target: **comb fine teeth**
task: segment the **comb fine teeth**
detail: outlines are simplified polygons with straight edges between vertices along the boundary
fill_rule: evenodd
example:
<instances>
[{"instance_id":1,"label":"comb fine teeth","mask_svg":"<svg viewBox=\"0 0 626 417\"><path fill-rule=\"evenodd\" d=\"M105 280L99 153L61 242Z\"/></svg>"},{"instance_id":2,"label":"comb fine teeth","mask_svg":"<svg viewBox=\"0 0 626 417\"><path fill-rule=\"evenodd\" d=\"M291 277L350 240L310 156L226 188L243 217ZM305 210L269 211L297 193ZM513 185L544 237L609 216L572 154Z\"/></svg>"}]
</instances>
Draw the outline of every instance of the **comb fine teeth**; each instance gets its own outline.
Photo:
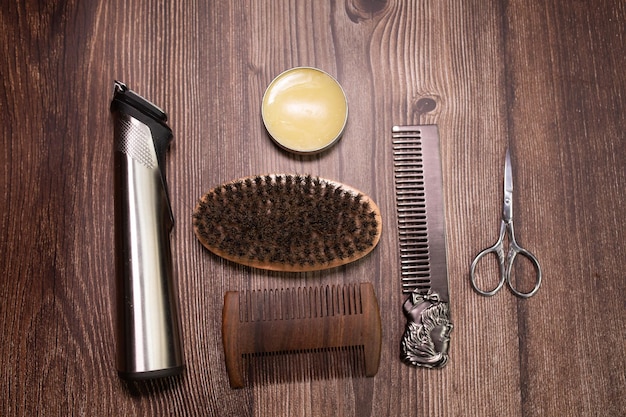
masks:
<instances>
[{"instance_id":1,"label":"comb fine teeth","mask_svg":"<svg viewBox=\"0 0 626 417\"><path fill-rule=\"evenodd\" d=\"M242 358L242 366L245 371L244 378L244 386L251 385L266 385L270 384L328 379L351 378L358 378L366 376L364 346L349 346L343 347L305 350L288 352L249 354L244 354Z\"/></svg>"},{"instance_id":2,"label":"comb fine teeth","mask_svg":"<svg viewBox=\"0 0 626 417\"><path fill-rule=\"evenodd\" d=\"M224 301L222 331L227 371L231 387L238 388L245 386L247 381L251 380L249 373L256 373L254 380L289 378L290 366L279 366L285 355L291 357L286 359L288 363L299 364L308 376L325 375L349 376L363 373L367 376L375 376L380 361L381 341L381 326L378 304L372 285L368 283L341 286L233 292L226 293ZM282 370L272 377L259 369L265 369L262 362L270 360L277 368L266 368ZM250 366L251 361L256 362L256 366Z\"/></svg>"},{"instance_id":3,"label":"comb fine teeth","mask_svg":"<svg viewBox=\"0 0 626 417\"><path fill-rule=\"evenodd\" d=\"M307 175L278 174L244 178L215 187L202 197L194 210L193 221L196 236L207 249L224 258L242 264L263 269L298 272L319 270L343 265L365 256L376 246L380 238L382 224L378 207L370 198L353 188L333 181Z\"/></svg>"}]
</instances>

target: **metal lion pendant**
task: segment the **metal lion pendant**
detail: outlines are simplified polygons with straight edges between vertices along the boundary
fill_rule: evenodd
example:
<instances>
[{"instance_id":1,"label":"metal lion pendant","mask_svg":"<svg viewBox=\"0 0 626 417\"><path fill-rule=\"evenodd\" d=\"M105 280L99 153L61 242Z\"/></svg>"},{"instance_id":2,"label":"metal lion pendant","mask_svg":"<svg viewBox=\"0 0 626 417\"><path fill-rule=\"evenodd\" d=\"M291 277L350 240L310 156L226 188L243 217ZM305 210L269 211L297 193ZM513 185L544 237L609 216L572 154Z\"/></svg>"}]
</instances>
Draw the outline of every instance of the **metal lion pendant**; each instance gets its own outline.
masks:
<instances>
[{"instance_id":1,"label":"metal lion pendant","mask_svg":"<svg viewBox=\"0 0 626 417\"><path fill-rule=\"evenodd\" d=\"M423 295L414 290L403 304L403 311L408 320L401 344L401 358L403 362L410 365L431 368L441 368L448 362L449 337L454 325L450 322L449 303L441 301L437 293L429 292Z\"/></svg>"}]
</instances>

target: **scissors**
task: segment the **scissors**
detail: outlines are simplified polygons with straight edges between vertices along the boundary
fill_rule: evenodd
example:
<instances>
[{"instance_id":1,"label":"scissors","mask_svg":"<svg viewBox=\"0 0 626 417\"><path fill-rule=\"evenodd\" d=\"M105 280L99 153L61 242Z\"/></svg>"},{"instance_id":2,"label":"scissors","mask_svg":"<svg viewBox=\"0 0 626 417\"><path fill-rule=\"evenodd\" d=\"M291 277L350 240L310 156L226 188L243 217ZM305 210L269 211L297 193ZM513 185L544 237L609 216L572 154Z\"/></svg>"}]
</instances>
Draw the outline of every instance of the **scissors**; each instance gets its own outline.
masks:
<instances>
[{"instance_id":1,"label":"scissors","mask_svg":"<svg viewBox=\"0 0 626 417\"><path fill-rule=\"evenodd\" d=\"M478 293L484 296L492 296L498 292L506 282L513 293L517 296L523 298L529 298L537 292L540 286L542 278L542 273L540 265L536 257L530 252L518 245L515 239L513 223L513 183L511 162L509 150L507 148L504 175L504 194L502 218L499 237L494 245L485 249L476 256L471 265L470 270L470 280L473 287ZM482 290L477 286L475 272L476 266L483 257L492 253L497 256L499 263L500 278L498 284L493 290L487 291ZM511 273L513 264L516 259L517 255L525 256L534 266L536 273L536 281L533 289L528 292L522 292L517 289L511 281ZM509 245L508 255L505 256L505 252L504 241L505 235L508 237Z\"/></svg>"}]
</instances>

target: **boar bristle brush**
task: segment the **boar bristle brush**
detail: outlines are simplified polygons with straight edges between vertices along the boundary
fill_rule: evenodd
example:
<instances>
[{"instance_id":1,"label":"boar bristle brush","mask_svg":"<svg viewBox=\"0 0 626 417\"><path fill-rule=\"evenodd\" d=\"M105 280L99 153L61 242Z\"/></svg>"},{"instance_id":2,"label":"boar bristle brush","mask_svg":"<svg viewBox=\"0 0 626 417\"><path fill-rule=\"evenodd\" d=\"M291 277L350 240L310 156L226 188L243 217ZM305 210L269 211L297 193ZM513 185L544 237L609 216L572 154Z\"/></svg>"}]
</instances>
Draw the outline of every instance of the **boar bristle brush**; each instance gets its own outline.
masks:
<instances>
[{"instance_id":1,"label":"boar bristle brush","mask_svg":"<svg viewBox=\"0 0 626 417\"><path fill-rule=\"evenodd\" d=\"M305 175L275 174L243 178L217 186L202 196L194 210L193 223L197 239L210 251L224 258L244 265L269 270L294 272L313 271L340 266L357 260L368 254L379 242L382 223L379 209L369 197L355 189L331 180Z\"/></svg>"}]
</instances>

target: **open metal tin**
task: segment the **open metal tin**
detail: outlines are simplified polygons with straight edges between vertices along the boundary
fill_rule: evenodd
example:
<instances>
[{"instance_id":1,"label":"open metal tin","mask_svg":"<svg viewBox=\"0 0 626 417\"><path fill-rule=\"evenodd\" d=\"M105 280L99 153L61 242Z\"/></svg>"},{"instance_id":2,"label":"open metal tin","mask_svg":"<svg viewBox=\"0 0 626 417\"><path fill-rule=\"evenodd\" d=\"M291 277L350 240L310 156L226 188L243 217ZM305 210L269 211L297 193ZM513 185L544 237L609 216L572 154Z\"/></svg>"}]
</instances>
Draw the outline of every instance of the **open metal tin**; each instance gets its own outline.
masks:
<instances>
[{"instance_id":1,"label":"open metal tin","mask_svg":"<svg viewBox=\"0 0 626 417\"><path fill-rule=\"evenodd\" d=\"M345 92L337 80L324 71L311 67L296 67L283 72L273 79L267 88L263 97L261 111L264 124L271 138L283 149L299 154L313 154L321 152L329 148L341 138L348 118L348 106Z\"/></svg>"}]
</instances>

